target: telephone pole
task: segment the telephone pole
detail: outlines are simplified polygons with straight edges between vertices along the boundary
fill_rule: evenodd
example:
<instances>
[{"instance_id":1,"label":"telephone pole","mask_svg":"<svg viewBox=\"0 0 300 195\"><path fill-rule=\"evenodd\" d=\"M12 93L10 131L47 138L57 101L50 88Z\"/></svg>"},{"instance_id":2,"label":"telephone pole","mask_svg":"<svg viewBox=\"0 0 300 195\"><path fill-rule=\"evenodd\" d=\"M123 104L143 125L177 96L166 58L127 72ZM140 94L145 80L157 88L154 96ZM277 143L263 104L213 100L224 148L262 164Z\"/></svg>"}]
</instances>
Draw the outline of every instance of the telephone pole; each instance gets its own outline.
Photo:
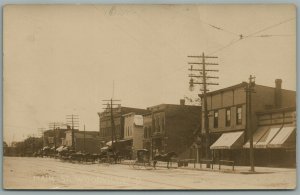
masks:
<instances>
[{"instance_id":1,"label":"telephone pole","mask_svg":"<svg viewBox=\"0 0 300 195\"><path fill-rule=\"evenodd\" d=\"M72 141L72 149L75 150L76 150L75 140L75 136L74 133L75 135L74 129L79 129L79 115L69 114L71 115L66 115L66 122L67 120L66 124L70 126L71 126L71 131L72 133L71 132L72 139L71 137Z\"/></svg>"},{"instance_id":2,"label":"telephone pole","mask_svg":"<svg viewBox=\"0 0 300 195\"><path fill-rule=\"evenodd\" d=\"M106 110L103 112L109 113L110 117L111 127L111 134L112 148L114 148L114 142L117 142L116 127L115 129L114 114L120 113L119 112L118 106L119 108L121 104L115 102L119 102L122 100L115 100L111 98L110 100L101 100L106 103L102 104L107 106L102 109Z\"/></svg>"},{"instance_id":3,"label":"telephone pole","mask_svg":"<svg viewBox=\"0 0 300 195\"><path fill-rule=\"evenodd\" d=\"M86 150L85 145L85 123L84 126L84 154Z\"/></svg>"},{"instance_id":4,"label":"telephone pole","mask_svg":"<svg viewBox=\"0 0 300 195\"><path fill-rule=\"evenodd\" d=\"M49 124L49 129L53 129L54 139L53 139L55 150L56 148L57 145L56 144L57 137L56 133L56 129L61 126L61 123L59 122L52 122L50 123Z\"/></svg>"},{"instance_id":5,"label":"telephone pole","mask_svg":"<svg viewBox=\"0 0 300 195\"><path fill-rule=\"evenodd\" d=\"M219 65L216 63L212 63L206 62L206 59L215 59L219 57L213 56L205 56L204 52L203 51L202 55L196 56L187 56L190 58L196 58L201 59L201 62L188 62L188 64L192 66L190 68L191 74L189 74L190 79L191 78L189 83L190 85L190 90L194 90L194 85L197 84L201 86L200 91L202 91L203 97L203 104L202 104L204 108L204 120L205 142L205 155L207 160L211 158L210 151L210 144L209 125L208 111L207 104L207 92L209 91L207 86L210 85L218 85L218 83L208 82L208 79L217 79L220 77L212 76L208 75L208 72L217 72L220 70L214 69L207 69L206 66L210 66ZM199 79L200 79L200 83L199 81L194 82L194 78ZM210 168L210 164L208 163L206 164L207 168ZM195 70L194 65L198 66ZM192 72L196 72L195 74Z\"/></svg>"},{"instance_id":6,"label":"telephone pole","mask_svg":"<svg viewBox=\"0 0 300 195\"><path fill-rule=\"evenodd\" d=\"M44 147L44 136L45 128L38 128L38 133L41 135L42 139L42 150Z\"/></svg>"},{"instance_id":7,"label":"telephone pole","mask_svg":"<svg viewBox=\"0 0 300 195\"><path fill-rule=\"evenodd\" d=\"M247 121L247 131L249 136L250 146L250 167L251 167L250 171L253 172L255 171L254 164L254 157L253 140L252 122L252 110L251 99L252 93L255 93L254 89L255 85L255 77L251 75L249 77L249 81L246 87L245 88L246 95L247 115L246 119Z\"/></svg>"}]
</instances>

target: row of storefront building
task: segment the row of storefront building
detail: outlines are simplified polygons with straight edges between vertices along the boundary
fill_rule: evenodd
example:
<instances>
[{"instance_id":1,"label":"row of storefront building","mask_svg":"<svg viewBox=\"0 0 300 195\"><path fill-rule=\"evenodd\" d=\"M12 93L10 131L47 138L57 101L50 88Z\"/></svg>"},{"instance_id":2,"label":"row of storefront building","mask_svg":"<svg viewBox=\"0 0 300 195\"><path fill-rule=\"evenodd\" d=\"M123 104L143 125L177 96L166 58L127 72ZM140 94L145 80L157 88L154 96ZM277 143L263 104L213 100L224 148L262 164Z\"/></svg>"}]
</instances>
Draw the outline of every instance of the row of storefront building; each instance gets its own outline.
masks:
<instances>
[{"instance_id":1,"label":"row of storefront building","mask_svg":"<svg viewBox=\"0 0 300 195\"><path fill-rule=\"evenodd\" d=\"M141 149L145 149L149 150L151 156L160 153L164 153L173 151L177 153L179 158L183 158L194 159L198 162L205 157L205 141L204 116L202 106L186 105L184 100L180 100L179 105L171 104L161 104L143 109L127 107L122 107L114 108L113 113L116 139L118 143L122 143L124 150L129 151L127 157L134 158L135 151ZM276 78L275 87L269 87L256 84L251 99L251 124L253 135L255 165L268 166L295 166L296 156L296 91L281 89L282 81ZM245 91L247 83L243 82L236 85L207 93L207 100L209 124L210 150L211 156L215 161L222 160L234 160L235 164L244 165L249 165L249 130L247 130L247 97ZM57 133L53 136L54 130L49 130L44 133L44 143L47 145L63 145L70 146L75 145L76 151L86 151L92 153L98 153L107 147L112 139L111 115L109 109L98 113L99 119L99 131L73 131L69 128L57 130L62 133ZM72 139L72 132L74 132L74 139ZM198 95L202 99L204 95Z\"/></svg>"}]
</instances>

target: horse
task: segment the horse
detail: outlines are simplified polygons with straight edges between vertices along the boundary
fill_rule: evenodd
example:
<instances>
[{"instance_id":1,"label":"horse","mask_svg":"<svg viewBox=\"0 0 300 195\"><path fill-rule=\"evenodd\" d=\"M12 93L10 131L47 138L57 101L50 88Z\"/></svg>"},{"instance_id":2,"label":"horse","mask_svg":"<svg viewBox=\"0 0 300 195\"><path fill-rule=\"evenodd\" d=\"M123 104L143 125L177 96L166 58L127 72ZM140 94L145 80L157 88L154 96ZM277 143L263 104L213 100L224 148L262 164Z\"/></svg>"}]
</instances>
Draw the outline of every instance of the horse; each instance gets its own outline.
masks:
<instances>
[{"instance_id":1,"label":"horse","mask_svg":"<svg viewBox=\"0 0 300 195\"><path fill-rule=\"evenodd\" d=\"M154 156L153 159L153 167L156 168L156 165L158 161L167 162L167 167L169 170L169 163L171 160L171 158L175 157L178 155L174 152L170 152L162 155L160 154Z\"/></svg>"}]
</instances>

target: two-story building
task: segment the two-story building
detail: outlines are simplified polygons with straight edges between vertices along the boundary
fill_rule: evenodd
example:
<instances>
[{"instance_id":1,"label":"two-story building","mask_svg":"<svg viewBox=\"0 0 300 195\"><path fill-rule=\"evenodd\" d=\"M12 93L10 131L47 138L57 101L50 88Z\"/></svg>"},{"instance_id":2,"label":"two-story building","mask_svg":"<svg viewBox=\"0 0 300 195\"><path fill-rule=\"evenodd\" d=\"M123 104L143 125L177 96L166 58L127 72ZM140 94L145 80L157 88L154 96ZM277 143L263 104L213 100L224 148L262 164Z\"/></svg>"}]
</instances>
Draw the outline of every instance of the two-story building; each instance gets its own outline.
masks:
<instances>
[{"instance_id":1,"label":"two-story building","mask_svg":"<svg viewBox=\"0 0 300 195\"><path fill-rule=\"evenodd\" d=\"M149 113L143 115L144 119L144 147L149 148L152 156L159 153L165 153L173 151L177 153L180 158L188 158L189 156L190 148L193 143L193 131L199 127L200 123L201 106L184 105L184 100L181 100L181 105L169 104L162 104L154 106L148 108Z\"/></svg>"},{"instance_id":2,"label":"two-story building","mask_svg":"<svg viewBox=\"0 0 300 195\"><path fill-rule=\"evenodd\" d=\"M66 132L70 130L70 128L69 127L65 128L59 128L58 126L58 128L47 130L44 132L43 133L43 145L52 148L56 148L63 144L62 143L66 136Z\"/></svg>"},{"instance_id":3,"label":"two-story building","mask_svg":"<svg viewBox=\"0 0 300 195\"><path fill-rule=\"evenodd\" d=\"M100 143L99 132L97 131L78 131L78 130L74 132L74 144L72 141L72 130L70 130L65 132L66 134L65 138L63 141L63 145L70 147L72 147L73 146L75 151L78 152L78 151L88 153L99 153L100 151Z\"/></svg>"},{"instance_id":4,"label":"two-story building","mask_svg":"<svg viewBox=\"0 0 300 195\"><path fill-rule=\"evenodd\" d=\"M287 107L285 108L278 108L272 109L265 111L256 113L257 115L258 126L253 136L254 157L256 165L261 166L283 166L296 167L296 107ZM244 145L243 148L249 149L250 145L249 139Z\"/></svg>"},{"instance_id":5,"label":"two-story building","mask_svg":"<svg viewBox=\"0 0 300 195\"><path fill-rule=\"evenodd\" d=\"M143 109L127 107L119 107L113 109L113 115L116 132L115 131L116 137L116 139L120 140L124 139L124 117L123 115L134 112L136 115L142 114L147 112L147 110ZM111 141L112 137L111 117L110 113L110 109L108 109L100 113L98 113L99 119L99 134L100 138L102 141L102 147L105 146L106 142Z\"/></svg>"},{"instance_id":6,"label":"two-story building","mask_svg":"<svg viewBox=\"0 0 300 195\"><path fill-rule=\"evenodd\" d=\"M249 138L249 133L247 130L247 112L246 108L247 99L245 89L248 83L245 82L229 87L207 93L207 102L209 117L209 124L210 148L213 152L213 156L216 160L221 159L228 159L233 160L238 164L243 164L248 163L248 156L249 151L243 149L243 145ZM287 90L281 88L282 79L276 79L275 83L275 87L270 87L256 84L254 88L255 93L252 93L251 104L251 116L252 120L251 122L252 132L256 132L258 125L258 119L256 113L259 112L263 112L273 108L282 108L294 106L296 105L296 95L295 91ZM205 135L204 123L202 123L202 135ZM204 114L202 114L202 118L204 121ZM199 95L202 99L203 99L203 95Z\"/></svg>"},{"instance_id":7,"label":"two-story building","mask_svg":"<svg viewBox=\"0 0 300 195\"><path fill-rule=\"evenodd\" d=\"M126 140L130 141L131 145L132 154L132 158L135 158L136 156L136 150L143 149L143 140L144 136L143 121L143 116L141 115L136 115L134 112L123 115L124 119L124 140Z\"/></svg>"},{"instance_id":8,"label":"two-story building","mask_svg":"<svg viewBox=\"0 0 300 195\"><path fill-rule=\"evenodd\" d=\"M149 151L153 150L151 149L152 143L151 145L152 129L152 113L150 112L148 113L143 114L143 119L144 135L143 144L143 148L148 150Z\"/></svg>"}]
</instances>

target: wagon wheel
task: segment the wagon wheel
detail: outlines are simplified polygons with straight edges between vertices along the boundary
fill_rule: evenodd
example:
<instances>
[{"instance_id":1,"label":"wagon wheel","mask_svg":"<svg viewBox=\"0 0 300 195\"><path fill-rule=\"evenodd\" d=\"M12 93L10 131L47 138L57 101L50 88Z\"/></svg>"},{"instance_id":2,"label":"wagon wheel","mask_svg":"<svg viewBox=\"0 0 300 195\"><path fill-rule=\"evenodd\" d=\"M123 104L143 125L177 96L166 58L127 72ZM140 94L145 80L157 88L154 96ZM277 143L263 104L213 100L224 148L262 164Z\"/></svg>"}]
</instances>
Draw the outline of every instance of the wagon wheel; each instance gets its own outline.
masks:
<instances>
[{"instance_id":1,"label":"wagon wheel","mask_svg":"<svg viewBox=\"0 0 300 195\"><path fill-rule=\"evenodd\" d=\"M140 163L136 161L135 163L134 161L133 168L136 169L141 169L141 164Z\"/></svg>"},{"instance_id":2,"label":"wagon wheel","mask_svg":"<svg viewBox=\"0 0 300 195\"><path fill-rule=\"evenodd\" d=\"M145 162L144 165L145 169L148 170L152 170L153 168L151 161L147 162Z\"/></svg>"}]
</instances>

